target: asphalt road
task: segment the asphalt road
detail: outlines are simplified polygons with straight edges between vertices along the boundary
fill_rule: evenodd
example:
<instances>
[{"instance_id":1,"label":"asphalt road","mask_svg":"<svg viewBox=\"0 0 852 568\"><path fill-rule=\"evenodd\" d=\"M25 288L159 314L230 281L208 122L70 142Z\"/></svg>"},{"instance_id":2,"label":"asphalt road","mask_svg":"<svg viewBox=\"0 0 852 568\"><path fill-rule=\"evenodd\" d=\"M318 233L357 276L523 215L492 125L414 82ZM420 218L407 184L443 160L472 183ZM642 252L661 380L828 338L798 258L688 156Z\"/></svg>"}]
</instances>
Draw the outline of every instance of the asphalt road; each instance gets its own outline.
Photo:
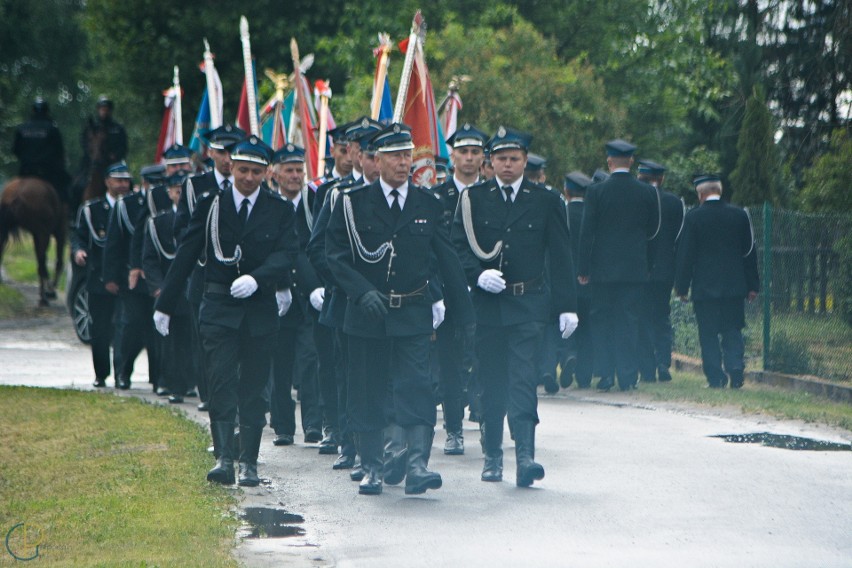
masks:
<instances>
[{"instance_id":1,"label":"asphalt road","mask_svg":"<svg viewBox=\"0 0 852 568\"><path fill-rule=\"evenodd\" d=\"M272 432L267 430L261 450L259 470L269 481L255 489L235 490L243 508L258 507L288 511L283 531L295 535L281 538L244 538L251 530L245 526L235 553L245 566L441 566L738 567L852 567L852 451L796 451L751 444L734 444L710 436L767 432L849 443L852 433L816 426L739 414L735 411L652 403L642 393L605 395L571 390L540 399L541 424L537 432L537 460L545 466L546 478L528 490L514 487L514 450L507 433L504 482L493 485L479 481L482 461L475 424L465 422L466 455L443 456L443 430L437 431L430 467L443 475L444 488L419 497L404 497L402 487L387 487L379 497L359 496L347 473L330 469L334 456L321 456L297 434L297 445L278 449L271 444ZM89 389L92 378L89 350L77 342L66 318L58 308L30 321L0 322L0 384ZM143 356L138 362L132 390L121 394L152 399ZM207 416L196 411L193 404L182 404L188 417L204 422Z\"/></svg>"}]
</instances>

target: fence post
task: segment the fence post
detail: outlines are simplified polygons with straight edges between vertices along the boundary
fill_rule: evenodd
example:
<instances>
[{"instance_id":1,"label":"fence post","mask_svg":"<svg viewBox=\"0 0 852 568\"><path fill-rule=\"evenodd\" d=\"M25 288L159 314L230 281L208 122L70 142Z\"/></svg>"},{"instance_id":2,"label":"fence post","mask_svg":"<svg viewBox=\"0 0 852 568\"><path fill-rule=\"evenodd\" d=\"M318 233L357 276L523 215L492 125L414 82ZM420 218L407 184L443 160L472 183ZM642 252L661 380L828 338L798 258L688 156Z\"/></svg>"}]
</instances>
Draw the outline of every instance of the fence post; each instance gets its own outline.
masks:
<instances>
[{"instance_id":1,"label":"fence post","mask_svg":"<svg viewBox=\"0 0 852 568\"><path fill-rule=\"evenodd\" d=\"M768 202L764 202L763 207L763 274L762 273L763 289L763 371L769 370L769 364L771 339L771 318L772 250L772 225L773 211L771 206Z\"/></svg>"}]
</instances>

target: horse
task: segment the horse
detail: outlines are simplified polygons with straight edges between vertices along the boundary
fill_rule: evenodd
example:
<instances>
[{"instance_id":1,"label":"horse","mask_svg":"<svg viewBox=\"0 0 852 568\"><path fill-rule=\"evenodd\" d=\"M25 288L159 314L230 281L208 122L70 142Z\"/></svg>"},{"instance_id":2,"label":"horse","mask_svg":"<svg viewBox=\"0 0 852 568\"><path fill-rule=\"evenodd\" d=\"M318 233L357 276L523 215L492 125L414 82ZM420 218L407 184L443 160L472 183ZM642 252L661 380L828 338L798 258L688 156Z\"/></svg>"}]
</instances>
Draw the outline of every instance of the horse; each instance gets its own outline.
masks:
<instances>
[{"instance_id":1,"label":"horse","mask_svg":"<svg viewBox=\"0 0 852 568\"><path fill-rule=\"evenodd\" d=\"M74 215L81 204L91 199L104 196L106 192L106 186L103 174L104 169L108 165L104 156L104 144L107 138L108 132L106 127L90 119L88 125L84 132L85 154L82 164L69 189L70 201L69 214Z\"/></svg>"},{"instance_id":2,"label":"horse","mask_svg":"<svg viewBox=\"0 0 852 568\"><path fill-rule=\"evenodd\" d=\"M20 229L28 230L33 237L36 259L38 264L39 286L39 306L44 307L48 305L48 300L56 299L56 288L64 264L63 253L66 239L67 221L66 205L62 202L57 192L49 182L37 177L15 177L7 184L0 195L0 266L9 237L18 238ZM56 260L54 278L50 279L46 261L47 251L51 236L56 240Z\"/></svg>"}]
</instances>

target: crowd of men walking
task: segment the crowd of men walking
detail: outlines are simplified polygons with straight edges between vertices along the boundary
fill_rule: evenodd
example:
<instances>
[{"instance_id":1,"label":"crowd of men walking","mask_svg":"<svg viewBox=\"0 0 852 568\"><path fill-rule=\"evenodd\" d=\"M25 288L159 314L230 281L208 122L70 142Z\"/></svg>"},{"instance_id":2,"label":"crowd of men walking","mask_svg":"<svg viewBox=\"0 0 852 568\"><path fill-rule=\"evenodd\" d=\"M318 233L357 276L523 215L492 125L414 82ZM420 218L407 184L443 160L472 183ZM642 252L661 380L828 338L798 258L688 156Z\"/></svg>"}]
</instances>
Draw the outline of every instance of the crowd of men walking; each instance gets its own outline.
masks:
<instances>
[{"instance_id":1,"label":"crowd of men walking","mask_svg":"<svg viewBox=\"0 0 852 568\"><path fill-rule=\"evenodd\" d=\"M503 479L503 440L505 419L515 443L516 484L524 488L545 477L544 467L535 461L538 385L549 392L575 385L601 391L634 389L640 382L671 381L671 289L685 301L691 288L709 387L743 386L744 299L753 300L759 288L753 235L747 213L720 200L723 188L717 175L701 174L694 179L700 206L686 213L682 200L664 189L665 166L640 159L637 179L631 172L637 147L620 139L605 144L608 173L568 173L561 191L545 184L545 159L529 152L531 135L501 126L492 136L466 123L449 138L452 165L438 164L439 184L427 189L410 182L413 143L409 127L361 118L332 130L331 167L326 177L307 183L304 148L289 144L277 151L229 124L206 134L209 162L201 174L191 151L177 144L164 152L161 165L142 168L140 188L133 188L130 170L120 158L103 169L108 193L79 207L72 239L72 261L87 273L95 386L102 389L111 373L118 389L130 389L134 360L146 348L152 389L175 404L200 394L199 409L209 412L216 464L206 476L212 482L257 486L257 458L268 413L276 447L294 444L297 427L293 387L297 387L304 442L318 444L319 453L337 455L332 468L349 471L361 494L381 494L383 485L405 483L406 495L441 488L442 477L428 468L439 404L443 405L446 455L465 452L462 424L466 410L480 426L484 464L480 479L492 483Z\"/></svg>"}]
</instances>

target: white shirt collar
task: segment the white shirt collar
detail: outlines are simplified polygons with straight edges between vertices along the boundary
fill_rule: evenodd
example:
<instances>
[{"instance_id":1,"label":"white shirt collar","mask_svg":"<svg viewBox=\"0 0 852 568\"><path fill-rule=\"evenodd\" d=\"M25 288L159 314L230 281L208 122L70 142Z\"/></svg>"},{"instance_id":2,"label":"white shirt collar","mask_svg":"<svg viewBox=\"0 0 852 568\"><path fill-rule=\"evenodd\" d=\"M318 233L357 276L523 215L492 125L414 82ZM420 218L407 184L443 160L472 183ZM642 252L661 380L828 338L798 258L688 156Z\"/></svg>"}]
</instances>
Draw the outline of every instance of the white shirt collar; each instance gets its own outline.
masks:
<instances>
[{"instance_id":1,"label":"white shirt collar","mask_svg":"<svg viewBox=\"0 0 852 568\"><path fill-rule=\"evenodd\" d=\"M717 195L713 194L715 195L709 195L709 196L705 198L705 202L708 201L717 201L721 199L721 195Z\"/></svg>"},{"instance_id":2,"label":"white shirt collar","mask_svg":"<svg viewBox=\"0 0 852 568\"><path fill-rule=\"evenodd\" d=\"M521 185L523 181L523 176L519 177L516 181L511 184L506 184L498 177L495 176L495 180L502 193L502 188L506 185L510 185L512 188L512 202L516 199ZM505 200L505 193L503 196Z\"/></svg>"},{"instance_id":3,"label":"white shirt collar","mask_svg":"<svg viewBox=\"0 0 852 568\"><path fill-rule=\"evenodd\" d=\"M585 198L581 197L572 197L571 199L570 197L569 203L576 202L583 202Z\"/></svg>"},{"instance_id":4,"label":"white shirt collar","mask_svg":"<svg viewBox=\"0 0 852 568\"><path fill-rule=\"evenodd\" d=\"M332 179L338 179L342 177L340 173L335 166L332 171L331 175Z\"/></svg>"},{"instance_id":5,"label":"white shirt collar","mask_svg":"<svg viewBox=\"0 0 852 568\"><path fill-rule=\"evenodd\" d=\"M217 185L221 190L223 181L227 179L230 183L232 189L234 185L234 179L233 175L226 177L222 175L219 171L214 168L214 174Z\"/></svg>"},{"instance_id":6,"label":"white shirt collar","mask_svg":"<svg viewBox=\"0 0 852 568\"><path fill-rule=\"evenodd\" d=\"M363 172L356 171L353 167L352 174L352 175L355 181L357 181L361 180L363 176Z\"/></svg>"},{"instance_id":7,"label":"white shirt collar","mask_svg":"<svg viewBox=\"0 0 852 568\"><path fill-rule=\"evenodd\" d=\"M455 174L452 179L453 179L453 182L458 190L462 190L476 183L476 181L470 184L466 184L459 179Z\"/></svg>"},{"instance_id":8,"label":"white shirt collar","mask_svg":"<svg viewBox=\"0 0 852 568\"><path fill-rule=\"evenodd\" d=\"M292 200L290 200L293 205L294 208L297 208L301 200L302 196L301 190Z\"/></svg>"},{"instance_id":9,"label":"white shirt collar","mask_svg":"<svg viewBox=\"0 0 852 568\"><path fill-rule=\"evenodd\" d=\"M628 168L616 168L610 171L611 174L618 173L630 173L630 169Z\"/></svg>"},{"instance_id":10,"label":"white shirt collar","mask_svg":"<svg viewBox=\"0 0 852 568\"><path fill-rule=\"evenodd\" d=\"M117 199L107 192L105 195L108 202L111 208L116 206Z\"/></svg>"},{"instance_id":11,"label":"white shirt collar","mask_svg":"<svg viewBox=\"0 0 852 568\"><path fill-rule=\"evenodd\" d=\"M242 205L243 199L248 198L249 202L249 214L250 214L256 202L260 192L260 185L251 195L245 196L237 190L235 186L232 186L231 191L235 206L238 213Z\"/></svg>"},{"instance_id":12,"label":"white shirt collar","mask_svg":"<svg viewBox=\"0 0 852 568\"><path fill-rule=\"evenodd\" d=\"M404 182L401 186L394 188L388 184L379 176L380 185L385 196L389 206L392 204L393 198L390 194L395 188L399 195L398 199L401 208L403 208L407 197L408 187L408 181Z\"/></svg>"}]
</instances>

